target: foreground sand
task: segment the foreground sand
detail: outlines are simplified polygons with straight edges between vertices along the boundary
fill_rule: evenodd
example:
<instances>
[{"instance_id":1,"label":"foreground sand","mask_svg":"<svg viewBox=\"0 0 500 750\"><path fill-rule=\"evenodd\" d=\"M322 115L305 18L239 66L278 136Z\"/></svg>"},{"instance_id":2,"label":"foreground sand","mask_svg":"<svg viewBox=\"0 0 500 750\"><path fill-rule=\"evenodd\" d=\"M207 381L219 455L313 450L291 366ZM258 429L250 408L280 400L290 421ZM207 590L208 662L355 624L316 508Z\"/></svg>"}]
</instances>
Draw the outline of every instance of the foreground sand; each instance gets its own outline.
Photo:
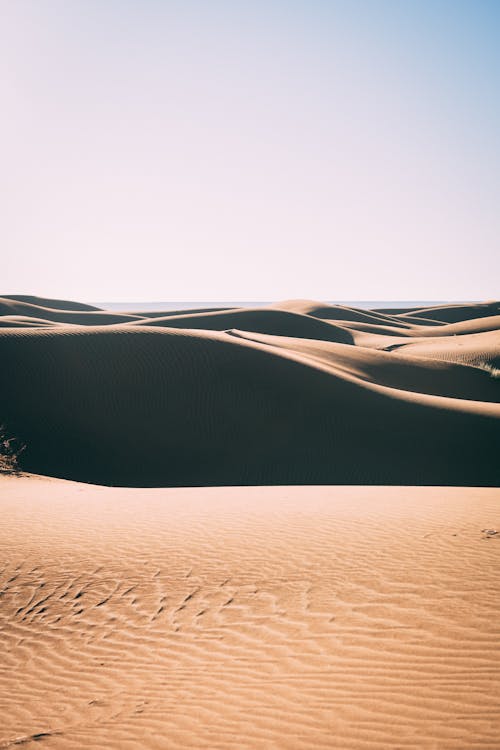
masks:
<instances>
[{"instance_id":1,"label":"foreground sand","mask_svg":"<svg viewBox=\"0 0 500 750\"><path fill-rule=\"evenodd\" d=\"M500 490L484 488L337 487L278 487L155 489L106 488L31 476L0 479L0 593L0 749L39 742L41 747L62 749L244 748L463 749L500 747L500 536L486 534L483 529L500 529Z\"/></svg>"}]
</instances>

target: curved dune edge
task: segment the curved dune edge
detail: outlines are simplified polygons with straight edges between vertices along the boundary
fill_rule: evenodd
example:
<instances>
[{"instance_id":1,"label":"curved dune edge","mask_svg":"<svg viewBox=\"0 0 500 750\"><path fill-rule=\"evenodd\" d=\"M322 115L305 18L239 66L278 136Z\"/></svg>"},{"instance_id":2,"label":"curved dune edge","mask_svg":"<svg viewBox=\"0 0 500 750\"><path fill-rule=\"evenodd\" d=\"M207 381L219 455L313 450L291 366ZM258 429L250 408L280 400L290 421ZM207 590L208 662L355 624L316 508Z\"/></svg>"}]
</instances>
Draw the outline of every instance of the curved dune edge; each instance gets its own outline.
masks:
<instances>
[{"instance_id":1,"label":"curved dune edge","mask_svg":"<svg viewBox=\"0 0 500 750\"><path fill-rule=\"evenodd\" d=\"M379 484L499 486L498 450L500 442L500 306L497 302L430 308L399 313L361 310L307 300L286 301L269 307L143 313L109 312L81 304L28 297L0 298L0 424L27 446L22 461L26 471L94 483L127 486L204 486L270 484Z\"/></svg>"},{"instance_id":2,"label":"curved dune edge","mask_svg":"<svg viewBox=\"0 0 500 750\"><path fill-rule=\"evenodd\" d=\"M484 531L500 529L499 490L482 488L340 487L273 487L157 489L150 490L106 488L31 476L0 480L2 568L0 573L2 661L0 676L0 749L39 740L48 750L210 748L334 748L350 750L497 749L500 724L499 566L500 536Z\"/></svg>"}]
</instances>

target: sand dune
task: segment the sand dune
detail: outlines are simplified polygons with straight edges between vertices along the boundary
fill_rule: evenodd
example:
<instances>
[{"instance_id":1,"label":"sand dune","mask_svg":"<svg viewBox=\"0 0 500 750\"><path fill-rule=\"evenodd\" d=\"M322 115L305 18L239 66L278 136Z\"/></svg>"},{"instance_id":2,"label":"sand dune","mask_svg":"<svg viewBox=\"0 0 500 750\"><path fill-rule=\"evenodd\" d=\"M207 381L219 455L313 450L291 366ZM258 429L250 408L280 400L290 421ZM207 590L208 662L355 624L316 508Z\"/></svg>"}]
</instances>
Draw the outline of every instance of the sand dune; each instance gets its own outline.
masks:
<instances>
[{"instance_id":1,"label":"sand dune","mask_svg":"<svg viewBox=\"0 0 500 750\"><path fill-rule=\"evenodd\" d=\"M486 364L493 368L500 368L500 330L469 334L453 337L444 337L434 342L430 342L424 339L419 339L405 344L404 349L410 355L437 357L451 361L477 365Z\"/></svg>"},{"instance_id":2,"label":"sand dune","mask_svg":"<svg viewBox=\"0 0 500 750\"><path fill-rule=\"evenodd\" d=\"M307 301L288 302L269 308L182 313L118 314L95 310L68 310L4 298L0 320L0 422L26 446L23 468L36 473L112 485L157 486L269 484L410 484L494 486L499 484L500 379L496 375L500 352L499 316L488 315L462 323L400 324L398 315L380 315L391 334L373 333L372 313ZM476 306L480 312L493 311L494 303ZM31 327L25 308L33 311ZM347 310L352 319L337 318Z\"/></svg>"},{"instance_id":3,"label":"sand dune","mask_svg":"<svg viewBox=\"0 0 500 750\"><path fill-rule=\"evenodd\" d=\"M2 315L0 318L0 326L6 328L25 327L46 327L58 325L57 321L48 320L41 318L32 317L24 315Z\"/></svg>"},{"instance_id":4,"label":"sand dune","mask_svg":"<svg viewBox=\"0 0 500 750\"><path fill-rule=\"evenodd\" d=\"M341 327L329 324L307 315L280 310L263 308L261 309L238 309L200 314L176 315L175 320L171 320L172 316L157 317L151 320L146 318L134 325L155 326L217 331L223 331L233 328L240 328L266 334L285 336L293 335L308 339L313 339L343 343L352 343L352 337L348 330Z\"/></svg>"},{"instance_id":5,"label":"sand dune","mask_svg":"<svg viewBox=\"0 0 500 750\"><path fill-rule=\"evenodd\" d=\"M477 367L472 367L456 364L436 358L415 356L409 357L399 354L400 348L395 348L393 352L369 349L362 347L285 337L269 336L239 331L231 331L232 335L253 341L296 352L306 358L312 358L327 365L340 375L346 375L376 384L396 389L469 400L499 402L499 385L488 370Z\"/></svg>"},{"instance_id":6,"label":"sand dune","mask_svg":"<svg viewBox=\"0 0 500 750\"><path fill-rule=\"evenodd\" d=\"M95 487L33 477L0 480L2 510L0 587L1 595L0 748L35 745L52 750L161 750L185 748L229 749L446 750L497 750L500 728L499 537L483 530L500 528L499 493L495 489L370 487L199 488L142 490Z\"/></svg>"},{"instance_id":7,"label":"sand dune","mask_svg":"<svg viewBox=\"0 0 500 750\"><path fill-rule=\"evenodd\" d=\"M498 312L494 304L451 308L400 313L365 311L311 301L285 301L270 308L109 313L82 305L35 298L2 298L0 306L0 423L27 446L21 460L25 475L0 478L0 649L0 750L39 743L48 750L177 750L185 747L212 750L327 750L498 750L500 732L498 602L500 397Z\"/></svg>"},{"instance_id":8,"label":"sand dune","mask_svg":"<svg viewBox=\"0 0 500 750\"><path fill-rule=\"evenodd\" d=\"M428 336L438 335L443 336L456 335L460 335L493 331L498 331L500 328L500 315L493 315L491 316L485 316L481 318L465 320L454 323L446 324L440 327L438 334L427 329L425 335Z\"/></svg>"},{"instance_id":9,"label":"sand dune","mask_svg":"<svg viewBox=\"0 0 500 750\"><path fill-rule=\"evenodd\" d=\"M436 338L494 331L500 330L500 315L461 321L457 323L442 323L437 327L431 327L427 325L423 325L414 318L412 324L407 324L404 330L391 323L377 324L369 322L355 321L348 322L349 330L389 336L404 336L412 338Z\"/></svg>"},{"instance_id":10,"label":"sand dune","mask_svg":"<svg viewBox=\"0 0 500 750\"><path fill-rule=\"evenodd\" d=\"M7 304L7 307L13 303L19 303L24 304L52 309L58 309L68 311L99 311L100 308L85 303L74 301L54 299L30 295L14 295L10 294L8 298L0 298L0 304Z\"/></svg>"},{"instance_id":11,"label":"sand dune","mask_svg":"<svg viewBox=\"0 0 500 750\"><path fill-rule=\"evenodd\" d=\"M291 300L278 303L274 306L277 309L286 310L297 313L306 314L315 318L332 321L343 321L377 324L389 324L395 327L403 328L408 328L412 325L406 320L395 316L388 316L378 311L362 310L340 305L331 305L323 304L310 300Z\"/></svg>"},{"instance_id":12,"label":"sand dune","mask_svg":"<svg viewBox=\"0 0 500 750\"><path fill-rule=\"evenodd\" d=\"M362 331L357 333L353 331L353 337L357 346L362 348L366 347L396 353L403 356L414 356L445 360L479 367L484 366L494 369L500 367L500 330L469 334L435 337L398 337L373 334Z\"/></svg>"},{"instance_id":13,"label":"sand dune","mask_svg":"<svg viewBox=\"0 0 500 750\"><path fill-rule=\"evenodd\" d=\"M403 318L410 316L420 318L428 318L433 320L451 323L471 319L496 315L500 313L500 301L492 301L483 303L471 303L459 305L455 304L422 308L410 308L401 311L379 310L379 312L396 312L397 316Z\"/></svg>"},{"instance_id":14,"label":"sand dune","mask_svg":"<svg viewBox=\"0 0 500 750\"><path fill-rule=\"evenodd\" d=\"M3 297L0 301L0 315L32 317L36 319L65 324L88 325L96 325L111 324L133 320L142 320L140 315L125 313L114 313L93 308L89 309L84 305L82 310L75 306L79 303L71 303L72 307L64 310L61 306L53 307L47 307L31 303Z\"/></svg>"}]
</instances>

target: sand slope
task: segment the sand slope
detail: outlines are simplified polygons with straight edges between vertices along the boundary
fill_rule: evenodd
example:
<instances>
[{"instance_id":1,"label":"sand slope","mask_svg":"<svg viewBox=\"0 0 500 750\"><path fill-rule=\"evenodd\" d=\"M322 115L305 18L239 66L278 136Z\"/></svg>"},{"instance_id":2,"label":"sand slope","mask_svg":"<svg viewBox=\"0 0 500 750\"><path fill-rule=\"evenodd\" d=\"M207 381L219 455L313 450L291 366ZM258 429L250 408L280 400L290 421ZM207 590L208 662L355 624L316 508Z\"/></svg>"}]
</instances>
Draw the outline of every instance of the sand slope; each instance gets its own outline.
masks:
<instances>
[{"instance_id":1,"label":"sand slope","mask_svg":"<svg viewBox=\"0 0 500 750\"><path fill-rule=\"evenodd\" d=\"M366 750L498 750L500 731L500 631L499 575L500 535L488 535L483 529L500 529L499 490L482 488L308 487L143 490L96 487L34 477L0 479L2 565L0 569L0 749L35 744L48 750L136 750L256 748Z\"/></svg>"},{"instance_id":2,"label":"sand slope","mask_svg":"<svg viewBox=\"0 0 500 750\"><path fill-rule=\"evenodd\" d=\"M500 482L500 379L495 369L500 365L500 320L494 303L477 306L477 320L472 317L473 306L437 310L435 322L426 323L433 309L425 309L426 318L375 312L305 301L289 301L270 308L128 314L85 309L84 305L64 303L3 298L0 319L0 422L27 447L23 457L26 471L110 485L161 486L268 484L407 484L497 486ZM444 323L442 317L455 317L464 310L464 322Z\"/></svg>"}]
</instances>

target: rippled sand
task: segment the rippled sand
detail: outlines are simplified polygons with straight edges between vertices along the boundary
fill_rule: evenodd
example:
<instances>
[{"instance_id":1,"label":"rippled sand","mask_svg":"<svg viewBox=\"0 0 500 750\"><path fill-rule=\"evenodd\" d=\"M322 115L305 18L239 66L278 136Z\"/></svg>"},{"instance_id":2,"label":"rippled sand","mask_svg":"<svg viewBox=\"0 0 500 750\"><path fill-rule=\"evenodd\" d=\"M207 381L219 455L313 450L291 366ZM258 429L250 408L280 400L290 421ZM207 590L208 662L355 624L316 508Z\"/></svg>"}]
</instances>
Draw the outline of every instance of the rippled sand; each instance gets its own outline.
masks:
<instances>
[{"instance_id":1,"label":"rippled sand","mask_svg":"<svg viewBox=\"0 0 500 750\"><path fill-rule=\"evenodd\" d=\"M60 749L247 748L460 749L500 748L500 535L483 531L500 529L500 490L484 488L339 487L281 487L150 489L106 488L31 476L0 479L0 593L0 749L39 742L41 747Z\"/></svg>"}]
</instances>

